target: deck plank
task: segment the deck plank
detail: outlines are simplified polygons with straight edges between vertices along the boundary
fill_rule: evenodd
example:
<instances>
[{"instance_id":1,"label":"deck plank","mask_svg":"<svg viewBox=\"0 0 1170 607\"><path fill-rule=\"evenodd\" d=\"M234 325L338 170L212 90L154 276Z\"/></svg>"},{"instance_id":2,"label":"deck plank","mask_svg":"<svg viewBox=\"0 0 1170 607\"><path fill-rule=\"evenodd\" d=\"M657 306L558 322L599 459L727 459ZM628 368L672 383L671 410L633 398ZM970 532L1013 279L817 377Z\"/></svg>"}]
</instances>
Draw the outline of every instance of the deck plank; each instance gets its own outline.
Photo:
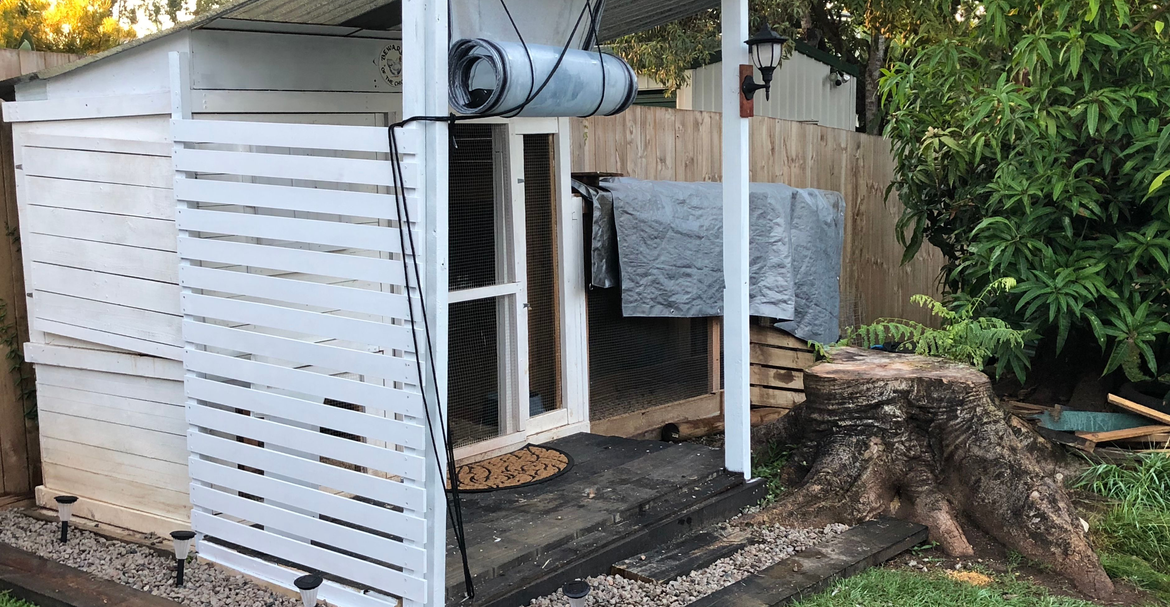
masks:
<instances>
[{"instance_id":1,"label":"deck plank","mask_svg":"<svg viewBox=\"0 0 1170 607\"><path fill-rule=\"evenodd\" d=\"M89 574L4 544L0 544L0 591L8 591L16 598L25 600L41 607L109 607L115 605L121 607L178 607L178 603L110 581L101 579Z\"/></svg>"}]
</instances>

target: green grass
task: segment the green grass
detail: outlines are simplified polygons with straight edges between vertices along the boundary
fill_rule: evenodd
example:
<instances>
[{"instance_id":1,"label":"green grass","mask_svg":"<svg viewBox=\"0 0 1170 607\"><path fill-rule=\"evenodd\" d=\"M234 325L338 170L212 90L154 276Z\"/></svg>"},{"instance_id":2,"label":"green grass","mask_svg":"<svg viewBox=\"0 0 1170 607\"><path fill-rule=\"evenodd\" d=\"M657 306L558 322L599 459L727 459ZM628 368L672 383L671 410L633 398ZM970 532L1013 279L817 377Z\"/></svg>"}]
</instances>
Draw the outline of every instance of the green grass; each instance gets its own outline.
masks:
<instances>
[{"instance_id":1,"label":"green grass","mask_svg":"<svg viewBox=\"0 0 1170 607\"><path fill-rule=\"evenodd\" d=\"M13 598L6 592L0 592L0 607L37 607L30 603Z\"/></svg>"},{"instance_id":2,"label":"green grass","mask_svg":"<svg viewBox=\"0 0 1170 607\"><path fill-rule=\"evenodd\" d=\"M1037 607L1096 607L1093 603L1064 597L1052 596L1043 588L1008 578L997 580L995 584L982 588L949 579L940 573L922 573L904 570L873 568L855 577L839 582L830 590L795 604L795 607Z\"/></svg>"},{"instance_id":3,"label":"green grass","mask_svg":"<svg viewBox=\"0 0 1170 607\"><path fill-rule=\"evenodd\" d=\"M1154 593L1162 600L1170 603L1170 458L1160 454L1151 454L1139 458L1129 465L1102 464L1092 467L1075 485L1108 499L1111 505L1103 512L1091 517L1090 528L1104 568L1110 576L1127 580L1139 587Z\"/></svg>"}]
</instances>

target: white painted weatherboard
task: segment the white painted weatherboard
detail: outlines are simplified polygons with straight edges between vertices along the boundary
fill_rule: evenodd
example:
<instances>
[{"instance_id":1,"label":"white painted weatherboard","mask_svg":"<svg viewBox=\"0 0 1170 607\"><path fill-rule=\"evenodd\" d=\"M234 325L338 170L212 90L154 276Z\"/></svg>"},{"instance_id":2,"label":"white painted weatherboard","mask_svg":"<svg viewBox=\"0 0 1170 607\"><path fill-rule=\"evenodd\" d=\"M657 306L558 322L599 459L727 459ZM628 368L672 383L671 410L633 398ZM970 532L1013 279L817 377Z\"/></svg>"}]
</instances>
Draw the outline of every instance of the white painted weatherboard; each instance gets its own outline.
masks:
<instances>
[{"instance_id":1,"label":"white painted weatherboard","mask_svg":"<svg viewBox=\"0 0 1170 607\"><path fill-rule=\"evenodd\" d=\"M418 297L409 237L420 247L418 207L411 190L418 136L400 138L412 223L400 225L386 128L176 119L174 164L185 366L193 528L203 536L202 556L285 585L294 573L286 565L331 576L330 603L344 607L394 603L397 596L407 605L425 604L428 572L425 480L438 472L427 468L424 407L415 352L426 336L415 331L410 312ZM411 280L404 281L403 250Z\"/></svg>"}]
</instances>

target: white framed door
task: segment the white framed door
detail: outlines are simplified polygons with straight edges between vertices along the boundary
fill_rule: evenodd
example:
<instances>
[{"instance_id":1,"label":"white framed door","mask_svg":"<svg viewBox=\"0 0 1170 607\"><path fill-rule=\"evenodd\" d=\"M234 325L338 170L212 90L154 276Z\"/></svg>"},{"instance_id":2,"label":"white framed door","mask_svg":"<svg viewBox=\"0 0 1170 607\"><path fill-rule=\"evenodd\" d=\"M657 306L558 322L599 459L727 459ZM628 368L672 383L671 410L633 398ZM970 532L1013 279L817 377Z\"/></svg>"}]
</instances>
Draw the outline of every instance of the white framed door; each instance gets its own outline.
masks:
<instances>
[{"instance_id":1,"label":"white framed door","mask_svg":"<svg viewBox=\"0 0 1170 607\"><path fill-rule=\"evenodd\" d=\"M487 268L484 260L460 262L460 255L475 255L459 243L460 214L474 211L459 208L458 174L452 171L452 252L450 397L453 433L457 439L456 460L467 461L507 452L530 442L540 442L588 429L588 377L586 349L582 210L570 192L568 119L514 119L476 121L480 128L490 128L494 175L491 245L465 245L493 258L494 278L489 285L476 280L470 268L465 275L455 266ZM461 385L460 368L467 367L465 350L474 349L477 338L487 366L472 375L497 390L480 390L488 396L477 401L473 386ZM476 426L460 416L458 400L480 403L482 416L494 416L494 424ZM477 239L489 238L480 221ZM468 330L470 323L481 323L483 331ZM479 209L479 218L486 218L486 209Z\"/></svg>"}]
</instances>

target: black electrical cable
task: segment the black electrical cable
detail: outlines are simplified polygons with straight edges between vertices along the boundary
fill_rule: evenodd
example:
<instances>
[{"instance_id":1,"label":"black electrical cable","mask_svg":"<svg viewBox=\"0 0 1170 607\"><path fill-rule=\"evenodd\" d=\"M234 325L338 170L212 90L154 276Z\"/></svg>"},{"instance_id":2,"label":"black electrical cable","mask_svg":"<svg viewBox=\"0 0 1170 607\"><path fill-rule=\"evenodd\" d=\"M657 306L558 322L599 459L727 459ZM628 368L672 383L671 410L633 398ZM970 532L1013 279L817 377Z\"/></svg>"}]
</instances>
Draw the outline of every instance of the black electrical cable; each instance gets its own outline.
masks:
<instances>
[{"instance_id":1,"label":"black electrical cable","mask_svg":"<svg viewBox=\"0 0 1170 607\"><path fill-rule=\"evenodd\" d=\"M432 380L436 390L436 411L441 412L441 403L439 399L437 369L434 363L434 348L413 234L409 227L411 219L404 191L404 180L395 129L403 127L412 122L444 122L452 125L461 121L493 117L515 117L527 107L547 86L561 65L586 14L590 14L591 36L596 39L600 8L593 10L591 1L587 0L553 67L540 86L534 90L535 78L534 60L522 35L504 0L499 0L528 57L531 77L530 91L524 102L515 108L489 115L461 116L414 116L388 126L388 136L395 201L399 218L398 227L402 249L402 261L409 316L412 327L417 326L413 304L410 300L410 275L412 269L421 308L428 364ZM447 432L447 420L440 419L440 431L449 469L439 471L446 473L450 481L448 517L451 521L456 541L461 555L467 598L474 598L475 592L469 565L453 445ZM421 360L418 360L417 371L424 411L434 453L437 461L442 459L438 450L439 440L436 436L427 398ZM417 359L422 359L416 331L411 330L412 340ZM408 244L412 263L406 260ZM605 82L605 68L602 60L603 86Z\"/></svg>"},{"instance_id":2,"label":"black electrical cable","mask_svg":"<svg viewBox=\"0 0 1170 607\"><path fill-rule=\"evenodd\" d=\"M438 451L439 440L436 436L427 398L422 366L422 351L419 347L413 303L410 299L410 278L412 266L423 317L423 324L427 346L427 358L436 392L436 411L441 412L441 403L438 396L437 370L433 360L434 353L418 261L416 247L410 227L411 221L408 205L403 190L404 182L395 129L390 127L388 134L396 209L398 216L398 228L402 250L401 254L413 346L416 354L416 366L426 422L431 438L432 447L437 461L442 459ZM455 463L453 446L446 432L446 420L440 419L440 430L447 457L448 469L444 471L450 478L452 506L448 508L448 513L462 558L467 596L474 599L475 593L467 557L466 540L458 491L457 467ZM408 248L412 263L407 263Z\"/></svg>"}]
</instances>

